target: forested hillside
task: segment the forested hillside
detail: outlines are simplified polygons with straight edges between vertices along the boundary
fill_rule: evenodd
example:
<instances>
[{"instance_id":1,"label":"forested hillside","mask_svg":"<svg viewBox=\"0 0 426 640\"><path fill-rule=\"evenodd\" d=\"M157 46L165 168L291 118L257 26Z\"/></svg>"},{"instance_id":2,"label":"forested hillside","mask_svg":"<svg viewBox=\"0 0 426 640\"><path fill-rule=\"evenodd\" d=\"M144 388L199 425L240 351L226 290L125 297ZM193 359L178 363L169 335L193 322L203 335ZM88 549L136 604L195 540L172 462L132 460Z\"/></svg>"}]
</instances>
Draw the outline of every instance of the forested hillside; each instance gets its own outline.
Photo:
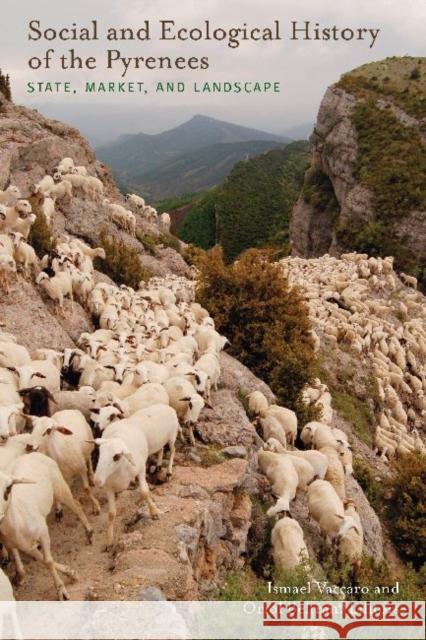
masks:
<instances>
[{"instance_id":1,"label":"forested hillside","mask_svg":"<svg viewBox=\"0 0 426 640\"><path fill-rule=\"evenodd\" d=\"M183 240L197 245L205 249L213 246L217 240L223 247L226 259L231 260L248 248L269 245L277 246L285 251L288 247L288 239L289 217L303 183L303 177L309 161L309 145L306 141L293 142L284 148L272 150L267 153L236 164L228 177L221 186L195 199L189 211L178 228L178 233Z\"/></svg>"}]
</instances>

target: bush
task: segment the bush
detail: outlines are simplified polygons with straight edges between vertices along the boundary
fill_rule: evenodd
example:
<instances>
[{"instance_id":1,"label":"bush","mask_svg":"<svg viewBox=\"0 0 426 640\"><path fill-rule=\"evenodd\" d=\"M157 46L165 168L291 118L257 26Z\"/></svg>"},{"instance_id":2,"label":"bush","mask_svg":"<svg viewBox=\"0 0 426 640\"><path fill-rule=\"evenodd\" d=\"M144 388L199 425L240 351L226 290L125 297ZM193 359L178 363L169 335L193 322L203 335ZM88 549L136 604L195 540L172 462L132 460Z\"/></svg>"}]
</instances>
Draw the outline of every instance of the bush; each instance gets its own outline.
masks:
<instances>
[{"instance_id":1,"label":"bush","mask_svg":"<svg viewBox=\"0 0 426 640\"><path fill-rule=\"evenodd\" d=\"M326 212L332 215L338 214L340 208L330 179L321 169L312 167L306 173L302 192L304 200L320 212Z\"/></svg>"},{"instance_id":2,"label":"bush","mask_svg":"<svg viewBox=\"0 0 426 640\"><path fill-rule=\"evenodd\" d=\"M178 253L182 252L181 251L181 246L179 240L173 235L169 233L162 233L158 238L158 244L162 244L165 247L171 248Z\"/></svg>"},{"instance_id":3,"label":"bush","mask_svg":"<svg viewBox=\"0 0 426 640\"><path fill-rule=\"evenodd\" d=\"M130 247L123 241L109 236L105 228L100 235L100 245L104 248L106 256L105 260L97 258L96 261L97 268L104 273L113 279L116 284L123 284L137 289L140 281L147 281L151 275L147 269L141 264L140 257L137 249Z\"/></svg>"},{"instance_id":4,"label":"bush","mask_svg":"<svg viewBox=\"0 0 426 640\"><path fill-rule=\"evenodd\" d=\"M10 79L9 75L3 75L3 74L0 68L0 91L7 100L11 101L12 99L11 89L10 84Z\"/></svg>"},{"instance_id":5,"label":"bush","mask_svg":"<svg viewBox=\"0 0 426 640\"><path fill-rule=\"evenodd\" d=\"M352 425L357 436L367 445L372 446L372 440L373 428L375 423L374 418L374 413L371 407L364 401L344 390L331 389L334 409L348 422Z\"/></svg>"},{"instance_id":6,"label":"bush","mask_svg":"<svg viewBox=\"0 0 426 640\"><path fill-rule=\"evenodd\" d=\"M45 216L40 209L37 203L37 198L33 196L29 198L33 212L36 216L36 219L30 230L28 241L33 247L38 257L41 258L55 248L56 242L52 235L51 230L48 224Z\"/></svg>"},{"instance_id":7,"label":"bush","mask_svg":"<svg viewBox=\"0 0 426 640\"><path fill-rule=\"evenodd\" d=\"M354 475L367 497L369 502L376 512L380 511L383 507L384 503L384 490L382 481L376 478L372 469L366 462L359 458L354 458Z\"/></svg>"},{"instance_id":8,"label":"bush","mask_svg":"<svg viewBox=\"0 0 426 640\"><path fill-rule=\"evenodd\" d=\"M224 263L222 250L216 247L199 259L200 278L197 290L197 300L208 309L215 321L217 329L229 339L231 344L230 351L235 356L258 376L270 385L279 402L297 411L300 392L304 384L312 382L316 372L316 359L309 334L311 328L306 306L298 289L290 288L279 264L270 262L269 252L252 249L243 254L237 262L227 267Z\"/></svg>"},{"instance_id":9,"label":"bush","mask_svg":"<svg viewBox=\"0 0 426 640\"><path fill-rule=\"evenodd\" d=\"M153 234L137 232L136 236L139 241L145 249L149 253L154 256L158 255L157 247L158 241L157 237Z\"/></svg>"},{"instance_id":10,"label":"bush","mask_svg":"<svg viewBox=\"0 0 426 640\"><path fill-rule=\"evenodd\" d=\"M416 453L404 456L392 464L392 475L388 481L386 486L389 496L386 510L391 536L395 545L405 558L412 562L415 568L421 568L426 561L426 456Z\"/></svg>"}]
</instances>

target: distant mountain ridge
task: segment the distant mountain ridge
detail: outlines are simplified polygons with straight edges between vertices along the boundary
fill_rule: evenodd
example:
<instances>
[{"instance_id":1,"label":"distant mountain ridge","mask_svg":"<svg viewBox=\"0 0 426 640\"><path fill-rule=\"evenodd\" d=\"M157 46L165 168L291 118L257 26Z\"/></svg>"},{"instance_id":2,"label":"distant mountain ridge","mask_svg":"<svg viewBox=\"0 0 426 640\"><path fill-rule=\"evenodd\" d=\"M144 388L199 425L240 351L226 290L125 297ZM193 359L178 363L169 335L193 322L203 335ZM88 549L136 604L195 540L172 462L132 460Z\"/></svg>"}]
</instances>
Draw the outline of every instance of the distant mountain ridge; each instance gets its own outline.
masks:
<instances>
[{"instance_id":1,"label":"distant mountain ridge","mask_svg":"<svg viewBox=\"0 0 426 640\"><path fill-rule=\"evenodd\" d=\"M97 148L98 156L111 167L120 184L134 188L154 199L209 187L222 180L233 165L228 160L235 156L234 163L244 158L245 153L249 157L289 142L289 138L200 115L196 115L188 121L174 128L158 134L149 134L141 133L122 136L112 143ZM185 177L198 172L200 167L192 163L200 161L200 152L203 148L208 150L202 159L202 166L206 167L209 174L215 175L214 165L218 164L228 167L225 171L220 172L214 178L198 179L196 186L185 185ZM152 182L155 177L152 172L157 169L166 178L175 182L175 186L163 181L156 180ZM253 149L244 149L240 144L262 142L261 146L255 144ZM178 176L177 172L182 170L184 166L184 178ZM176 176L172 168L176 160ZM233 150L232 145L240 145ZM196 153L191 163L192 153ZM220 151L217 145L223 145Z\"/></svg>"},{"instance_id":2,"label":"distant mountain ridge","mask_svg":"<svg viewBox=\"0 0 426 640\"><path fill-rule=\"evenodd\" d=\"M141 191L148 199L155 201L160 199L192 193L196 193L215 186L225 179L236 163L259 155L276 148L282 148L284 145L270 141L255 140L246 142L220 143L198 149L178 156L134 177L131 183L126 183L129 189Z\"/></svg>"}]
</instances>

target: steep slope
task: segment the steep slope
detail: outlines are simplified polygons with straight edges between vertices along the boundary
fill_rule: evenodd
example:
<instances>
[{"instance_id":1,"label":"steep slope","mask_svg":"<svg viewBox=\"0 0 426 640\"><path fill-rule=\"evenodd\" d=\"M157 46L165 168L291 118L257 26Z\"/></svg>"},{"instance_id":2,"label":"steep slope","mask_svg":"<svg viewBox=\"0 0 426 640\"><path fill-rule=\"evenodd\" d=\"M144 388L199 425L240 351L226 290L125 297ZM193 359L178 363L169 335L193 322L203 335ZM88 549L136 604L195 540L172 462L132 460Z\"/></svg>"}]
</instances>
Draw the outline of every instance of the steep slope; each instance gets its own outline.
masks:
<instances>
[{"instance_id":1,"label":"steep slope","mask_svg":"<svg viewBox=\"0 0 426 640\"><path fill-rule=\"evenodd\" d=\"M168 599L198 599L216 591L225 570L240 567L250 524L251 502L244 487L247 480L248 459L227 459L221 449L227 445L246 445L245 458L255 433L238 398L236 382L248 392L260 387L272 401L273 395L266 386L235 360L224 355L222 367L225 380L213 398L214 407L198 425L203 442L194 450L185 447L177 454L174 483L154 488L155 498L165 513L161 520L148 523L145 517L135 518L136 496L130 490L120 502L117 543L111 553L104 554L104 537L107 517L104 498L99 495L104 511L98 518L90 517L95 530L93 547L86 546L75 527L75 518L67 512L61 524L56 523L53 516L49 518L53 553L78 571L78 582L68 586L72 599L144 599L144 587L160 587ZM71 156L86 167L90 173L100 175L112 201L119 201L121 197L108 173L96 159L91 149L77 131L58 122L45 119L35 112L2 100L0 106L0 161L1 189L10 183L18 184L24 194L28 193L30 184L52 169L63 156ZM82 332L93 332L97 325L86 307L75 302L72 312L67 303L65 317L57 315L54 304L35 283L33 276L26 278L20 275L13 282L9 293L2 289L0 299L0 330L11 333L32 352L39 348L62 349L75 346ZM156 258L145 253L143 247L136 239L117 229L107 220L101 203L85 193L62 203L55 216L52 231L55 236L66 230L71 236L83 238L91 244L98 244L100 227L104 225L108 237L121 240L125 246L137 249L140 259L159 275L189 273L188 267L175 250L157 248ZM18 600L55 599L56 595L48 570L37 563L28 563L28 580L14 591ZM96 281L112 282L104 274L95 272ZM139 220L140 232L154 231ZM84 499L76 487L76 496ZM8 570L12 578L13 564Z\"/></svg>"},{"instance_id":2,"label":"steep slope","mask_svg":"<svg viewBox=\"0 0 426 640\"><path fill-rule=\"evenodd\" d=\"M426 98L426 58L387 58L389 59L363 66L344 75L340 81L328 89L321 104L316 125L311 139L313 148L312 165L305 177L305 187L292 215L291 238L295 253L306 256L317 256L327 252L336 253L348 249L367 252L372 255L395 255L397 267L412 272L425 282L426 247L426 193L424 176L426 172L425 128Z\"/></svg>"},{"instance_id":3,"label":"steep slope","mask_svg":"<svg viewBox=\"0 0 426 640\"><path fill-rule=\"evenodd\" d=\"M300 141L291 143L284 148L274 149L255 157L236 164L223 184L199 197L195 197L190 204L182 203L186 215L181 215L179 201L176 210L179 221L177 232L181 239L206 249L211 247L217 242L221 244L228 259L232 259L247 248L272 245L285 249L288 239L289 216L302 185L303 177L309 158L309 146L307 142ZM173 206L170 210L173 217L174 211Z\"/></svg>"}]
</instances>

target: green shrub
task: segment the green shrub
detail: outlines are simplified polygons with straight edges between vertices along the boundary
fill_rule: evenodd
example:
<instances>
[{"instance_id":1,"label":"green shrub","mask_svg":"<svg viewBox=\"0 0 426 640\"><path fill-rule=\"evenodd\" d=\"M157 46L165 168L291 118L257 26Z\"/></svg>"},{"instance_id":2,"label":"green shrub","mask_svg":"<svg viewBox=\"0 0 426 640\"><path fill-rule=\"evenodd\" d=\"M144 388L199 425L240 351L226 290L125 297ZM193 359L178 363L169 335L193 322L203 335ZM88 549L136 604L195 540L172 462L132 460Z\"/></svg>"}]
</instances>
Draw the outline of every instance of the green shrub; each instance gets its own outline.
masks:
<instances>
[{"instance_id":1,"label":"green shrub","mask_svg":"<svg viewBox=\"0 0 426 640\"><path fill-rule=\"evenodd\" d=\"M354 458L354 475L375 511L379 511L383 508L384 502L384 488L381 480L377 479L370 465L359 458Z\"/></svg>"},{"instance_id":2,"label":"green shrub","mask_svg":"<svg viewBox=\"0 0 426 640\"><path fill-rule=\"evenodd\" d=\"M396 547L405 558L412 562L415 568L421 568L426 563L426 456L416 453L404 456L392 464L392 475L386 484L386 488L389 493L386 512L391 536Z\"/></svg>"},{"instance_id":3,"label":"green shrub","mask_svg":"<svg viewBox=\"0 0 426 640\"><path fill-rule=\"evenodd\" d=\"M158 236L158 244L161 244L166 247L171 248L177 252L177 253L181 253L181 248L179 240L174 235L167 233L163 233Z\"/></svg>"},{"instance_id":4,"label":"green shrub","mask_svg":"<svg viewBox=\"0 0 426 640\"><path fill-rule=\"evenodd\" d=\"M194 245L189 244L182 250L181 254L184 259L190 266L194 266L198 268L198 267L204 256L205 252L200 248Z\"/></svg>"},{"instance_id":5,"label":"green shrub","mask_svg":"<svg viewBox=\"0 0 426 640\"><path fill-rule=\"evenodd\" d=\"M98 269L113 279L116 284L124 284L134 288L138 288L139 282L148 280L151 276L150 272L141 264L139 253L136 249L130 247L123 241L108 235L108 233L105 229L100 232L100 245L104 248L106 256L105 260L97 258L95 263Z\"/></svg>"},{"instance_id":6,"label":"green shrub","mask_svg":"<svg viewBox=\"0 0 426 640\"><path fill-rule=\"evenodd\" d=\"M339 82L338 86L348 92L360 98L369 99L383 98L399 107L411 115L420 119L424 118L426 114L426 58L395 57L364 65L344 75Z\"/></svg>"},{"instance_id":7,"label":"green shrub","mask_svg":"<svg viewBox=\"0 0 426 640\"><path fill-rule=\"evenodd\" d=\"M335 216L339 211L339 204L335 195L334 189L330 179L320 168L312 167L306 173L302 192L304 200L320 212L327 212Z\"/></svg>"},{"instance_id":8,"label":"green shrub","mask_svg":"<svg viewBox=\"0 0 426 640\"><path fill-rule=\"evenodd\" d=\"M300 392L304 385L312 381L315 376L317 364L309 334L311 327L306 307L299 289L290 288L279 264L270 262L268 252L252 249L244 253L236 263L228 266L224 264L222 250L217 247L201 257L199 266L201 271L197 294L197 300L208 309L215 321L217 329L231 341L230 352L258 376L270 385L279 402L297 411Z\"/></svg>"},{"instance_id":9,"label":"green shrub","mask_svg":"<svg viewBox=\"0 0 426 640\"><path fill-rule=\"evenodd\" d=\"M45 216L39 208L37 197L33 196L29 198L31 204L33 213L36 215L36 219L31 228L28 241L33 247L38 257L40 258L54 249L56 245L56 241L52 236L51 230L48 224Z\"/></svg>"},{"instance_id":10,"label":"green shrub","mask_svg":"<svg viewBox=\"0 0 426 640\"><path fill-rule=\"evenodd\" d=\"M157 237L153 234L137 232L136 236L140 243L144 246L145 250L149 252L151 255L156 256L158 255L157 247L158 241Z\"/></svg>"},{"instance_id":11,"label":"green shrub","mask_svg":"<svg viewBox=\"0 0 426 640\"><path fill-rule=\"evenodd\" d=\"M375 423L374 418L374 413L372 409L365 401L360 399L346 390L340 389L331 389L334 408L344 419L352 425L357 436L364 442L370 446L372 445L373 428Z\"/></svg>"}]
</instances>

